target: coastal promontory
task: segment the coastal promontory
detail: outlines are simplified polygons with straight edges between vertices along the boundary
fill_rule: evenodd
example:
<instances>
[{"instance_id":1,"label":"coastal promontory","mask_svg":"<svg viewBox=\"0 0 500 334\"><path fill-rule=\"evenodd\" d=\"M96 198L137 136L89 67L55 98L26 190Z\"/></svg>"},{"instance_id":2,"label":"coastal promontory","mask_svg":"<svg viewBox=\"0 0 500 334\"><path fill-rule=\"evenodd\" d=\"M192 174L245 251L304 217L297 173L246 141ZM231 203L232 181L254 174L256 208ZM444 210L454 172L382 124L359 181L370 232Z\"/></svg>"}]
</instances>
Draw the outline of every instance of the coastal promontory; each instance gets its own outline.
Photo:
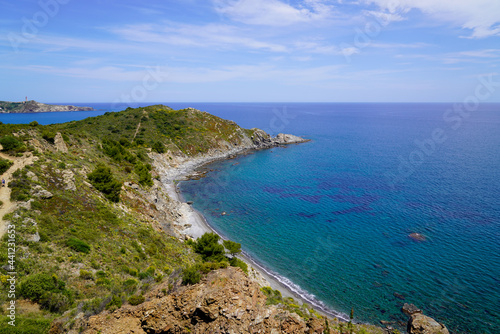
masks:
<instances>
[{"instance_id":1,"label":"coastal promontory","mask_svg":"<svg viewBox=\"0 0 500 334\"><path fill-rule=\"evenodd\" d=\"M91 111L95 110L91 107L84 107L68 105L54 105L41 103L33 100L28 101L16 102L0 101L0 113L26 113L49 112L56 112L79 111Z\"/></svg>"}]
</instances>

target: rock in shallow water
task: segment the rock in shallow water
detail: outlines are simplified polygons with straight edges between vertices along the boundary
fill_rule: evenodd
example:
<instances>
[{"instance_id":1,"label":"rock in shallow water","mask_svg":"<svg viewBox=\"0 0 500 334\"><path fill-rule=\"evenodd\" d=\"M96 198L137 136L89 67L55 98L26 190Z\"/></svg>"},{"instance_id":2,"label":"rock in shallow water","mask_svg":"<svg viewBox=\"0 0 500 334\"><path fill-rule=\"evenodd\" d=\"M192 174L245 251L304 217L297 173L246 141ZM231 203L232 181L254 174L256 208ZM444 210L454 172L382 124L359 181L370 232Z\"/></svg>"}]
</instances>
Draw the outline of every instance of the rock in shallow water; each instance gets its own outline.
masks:
<instances>
[{"instance_id":1,"label":"rock in shallow water","mask_svg":"<svg viewBox=\"0 0 500 334\"><path fill-rule=\"evenodd\" d=\"M423 235L419 233L412 233L408 235L410 236L409 237L414 240L419 241L426 241L426 237Z\"/></svg>"}]
</instances>

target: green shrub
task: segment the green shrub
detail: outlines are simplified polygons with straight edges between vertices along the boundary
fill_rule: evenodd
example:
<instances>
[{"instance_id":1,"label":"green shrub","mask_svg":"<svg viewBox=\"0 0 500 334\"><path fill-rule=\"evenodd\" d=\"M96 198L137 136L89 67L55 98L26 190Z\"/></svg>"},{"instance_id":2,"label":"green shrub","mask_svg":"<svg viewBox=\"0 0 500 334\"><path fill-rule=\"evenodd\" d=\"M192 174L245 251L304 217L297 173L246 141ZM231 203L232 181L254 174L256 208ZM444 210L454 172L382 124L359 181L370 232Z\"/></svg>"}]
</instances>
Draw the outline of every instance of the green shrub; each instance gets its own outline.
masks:
<instances>
[{"instance_id":1,"label":"green shrub","mask_svg":"<svg viewBox=\"0 0 500 334\"><path fill-rule=\"evenodd\" d=\"M282 303L283 301L281 293L279 290L274 290L270 287L262 287L261 290L263 293L267 298L266 304L269 305L276 305Z\"/></svg>"},{"instance_id":2,"label":"green shrub","mask_svg":"<svg viewBox=\"0 0 500 334\"><path fill-rule=\"evenodd\" d=\"M45 292L39 302L41 307L42 308L54 313L61 313L68 309L71 305L71 298L66 294L50 292Z\"/></svg>"},{"instance_id":3,"label":"green shrub","mask_svg":"<svg viewBox=\"0 0 500 334\"><path fill-rule=\"evenodd\" d=\"M29 123L29 126L34 127L38 126L40 124L36 121L33 121Z\"/></svg>"},{"instance_id":4,"label":"green shrub","mask_svg":"<svg viewBox=\"0 0 500 334\"><path fill-rule=\"evenodd\" d=\"M59 162L58 164L58 168L61 169L66 169L66 164L63 162Z\"/></svg>"},{"instance_id":5,"label":"green shrub","mask_svg":"<svg viewBox=\"0 0 500 334\"><path fill-rule=\"evenodd\" d=\"M24 144L16 138L13 136L8 135L10 136L5 136L0 139L0 143L3 147L2 151L8 151L21 152L25 150Z\"/></svg>"},{"instance_id":6,"label":"green shrub","mask_svg":"<svg viewBox=\"0 0 500 334\"><path fill-rule=\"evenodd\" d=\"M160 154L162 154L166 152L166 150L165 146L162 142L156 141L152 146L152 150Z\"/></svg>"},{"instance_id":7,"label":"green shrub","mask_svg":"<svg viewBox=\"0 0 500 334\"><path fill-rule=\"evenodd\" d=\"M47 129L44 129L42 133L42 138L53 144L54 144L55 140L55 136L57 134Z\"/></svg>"},{"instance_id":8,"label":"green shrub","mask_svg":"<svg viewBox=\"0 0 500 334\"><path fill-rule=\"evenodd\" d=\"M122 301L120 297L116 295L113 295L110 301L106 304L105 308L108 310L113 311L121 307L122 305Z\"/></svg>"},{"instance_id":9,"label":"green shrub","mask_svg":"<svg viewBox=\"0 0 500 334\"><path fill-rule=\"evenodd\" d=\"M92 173L88 174L88 178L93 186L98 190L103 193L106 198L113 202L118 202L121 189L121 183L115 180L113 176L110 168L105 166L101 164L97 166L97 167Z\"/></svg>"},{"instance_id":10,"label":"green shrub","mask_svg":"<svg viewBox=\"0 0 500 334\"><path fill-rule=\"evenodd\" d=\"M123 291L124 291L128 294L133 294L137 290L138 282L137 280L133 279L128 279L124 282L123 283Z\"/></svg>"},{"instance_id":11,"label":"green shrub","mask_svg":"<svg viewBox=\"0 0 500 334\"><path fill-rule=\"evenodd\" d=\"M13 161L1 158L0 159L0 174L2 174L6 172L13 164Z\"/></svg>"},{"instance_id":12,"label":"green shrub","mask_svg":"<svg viewBox=\"0 0 500 334\"><path fill-rule=\"evenodd\" d=\"M26 318L22 315L16 314L16 326L7 325L8 322L12 320L5 316L0 317L0 322L3 324L7 324L0 327L0 334L45 334L49 332L51 325L52 319L48 318L38 317L40 318Z\"/></svg>"},{"instance_id":13,"label":"green shrub","mask_svg":"<svg viewBox=\"0 0 500 334\"><path fill-rule=\"evenodd\" d=\"M187 268L183 271L182 278L182 283L185 285L190 285L197 284L201 279L201 275L198 271L196 266L192 266Z\"/></svg>"},{"instance_id":14,"label":"green shrub","mask_svg":"<svg viewBox=\"0 0 500 334\"><path fill-rule=\"evenodd\" d=\"M83 312L85 312L85 315L88 316L94 315L99 313L103 310L105 305L104 304L101 298L94 298L92 299L84 302L82 308Z\"/></svg>"},{"instance_id":15,"label":"green shrub","mask_svg":"<svg viewBox=\"0 0 500 334\"><path fill-rule=\"evenodd\" d=\"M140 295L134 295L130 297L129 296L128 301L130 304L135 306L136 305L142 304L145 300L144 296Z\"/></svg>"},{"instance_id":16,"label":"green shrub","mask_svg":"<svg viewBox=\"0 0 500 334\"><path fill-rule=\"evenodd\" d=\"M50 240L48 236L45 232L41 231L39 231L40 241L41 242L48 242Z\"/></svg>"},{"instance_id":17,"label":"green shrub","mask_svg":"<svg viewBox=\"0 0 500 334\"><path fill-rule=\"evenodd\" d=\"M96 277L100 278L104 278L108 276L109 275L105 272L101 270L96 272Z\"/></svg>"},{"instance_id":18,"label":"green shrub","mask_svg":"<svg viewBox=\"0 0 500 334\"><path fill-rule=\"evenodd\" d=\"M39 201L34 200L34 201L31 202L31 209L36 210L41 210L42 208L42 203Z\"/></svg>"},{"instance_id":19,"label":"green shrub","mask_svg":"<svg viewBox=\"0 0 500 334\"><path fill-rule=\"evenodd\" d=\"M143 185L144 186L151 186L153 185L153 181L150 173L151 167L147 165L141 164L143 163L137 163L135 167L135 171L136 173L139 177L139 184Z\"/></svg>"},{"instance_id":20,"label":"green shrub","mask_svg":"<svg viewBox=\"0 0 500 334\"><path fill-rule=\"evenodd\" d=\"M39 273L27 277L20 282L20 295L24 297L40 304L42 308L46 309L52 312L61 312L69 308L72 302L72 295L65 287L65 283L54 275L50 275L45 273Z\"/></svg>"},{"instance_id":21,"label":"green shrub","mask_svg":"<svg viewBox=\"0 0 500 334\"><path fill-rule=\"evenodd\" d=\"M23 170L17 169L12 175L14 179L10 181L8 185L11 190L10 199L13 201L27 201L31 197L30 192L32 188L31 181L27 176L27 172L24 168Z\"/></svg>"},{"instance_id":22,"label":"green shrub","mask_svg":"<svg viewBox=\"0 0 500 334\"><path fill-rule=\"evenodd\" d=\"M83 241L80 240L74 237L70 237L66 242L67 246L76 251L88 254L90 251L90 245L89 245Z\"/></svg>"},{"instance_id":23,"label":"green shrub","mask_svg":"<svg viewBox=\"0 0 500 334\"><path fill-rule=\"evenodd\" d=\"M241 244L239 243L234 242L230 240L224 240L223 243L224 248L226 248L231 255L233 257L234 257L238 254L241 253Z\"/></svg>"},{"instance_id":24,"label":"green shrub","mask_svg":"<svg viewBox=\"0 0 500 334\"><path fill-rule=\"evenodd\" d=\"M94 278L93 274L91 272L81 269L80 272L80 278L84 279L85 280L93 280Z\"/></svg>"},{"instance_id":25,"label":"green shrub","mask_svg":"<svg viewBox=\"0 0 500 334\"><path fill-rule=\"evenodd\" d=\"M238 258L234 257L230 259L230 265L234 267L238 267L242 269L247 275L248 273L248 265L243 261Z\"/></svg>"},{"instance_id":26,"label":"green shrub","mask_svg":"<svg viewBox=\"0 0 500 334\"><path fill-rule=\"evenodd\" d=\"M217 234L213 233L206 233L196 241L193 248L196 253L200 254L205 261L221 261L225 259L224 252L224 246L218 243L220 238Z\"/></svg>"}]
</instances>

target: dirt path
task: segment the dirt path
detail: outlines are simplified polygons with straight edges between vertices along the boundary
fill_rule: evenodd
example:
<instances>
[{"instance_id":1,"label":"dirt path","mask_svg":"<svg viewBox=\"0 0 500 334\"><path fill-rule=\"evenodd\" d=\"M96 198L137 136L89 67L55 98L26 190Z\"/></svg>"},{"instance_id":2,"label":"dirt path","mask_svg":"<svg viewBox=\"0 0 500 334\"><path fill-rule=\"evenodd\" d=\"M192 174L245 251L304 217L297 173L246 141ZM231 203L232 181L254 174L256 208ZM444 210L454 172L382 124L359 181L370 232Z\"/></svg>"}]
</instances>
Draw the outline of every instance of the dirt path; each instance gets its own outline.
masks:
<instances>
[{"instance_id":1,"label":"dirt path","mask_svg":"<svg viewBox=\"0 0 500 334\"><path fill-rule=\"evenodd\" d=\"M16 203L10 201L11 189L7 187L8 183L12 180L12 175L15 171L33 163L35 158L30 152L26 153L21 157L12 157L0 152L0 157L6 159L13 161L14 163L5 173L1 175L1 178L6 180L6 186L0 188L0 199L4 204L0 207L0 239L5 232L5 221L3 220L3 216L13 211L16 207Z\"/></svg>"}]
</instances>

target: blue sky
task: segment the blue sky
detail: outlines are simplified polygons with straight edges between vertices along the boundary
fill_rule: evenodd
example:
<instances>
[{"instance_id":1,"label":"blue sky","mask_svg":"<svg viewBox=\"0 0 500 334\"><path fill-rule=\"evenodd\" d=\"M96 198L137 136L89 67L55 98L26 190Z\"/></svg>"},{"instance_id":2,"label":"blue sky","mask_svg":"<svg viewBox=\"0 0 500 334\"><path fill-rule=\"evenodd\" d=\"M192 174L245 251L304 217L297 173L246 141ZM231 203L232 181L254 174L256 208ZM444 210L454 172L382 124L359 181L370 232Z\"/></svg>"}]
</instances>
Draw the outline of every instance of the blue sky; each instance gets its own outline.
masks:
<instances>
[{"instance_id":1,"label":"blue sky","mask_svg":"<svg viewBox=\"0 0 500 334\"><path fill-rule=\"evenodd\" d=\"M98 0L0 0L0 100L20 100L26 97L44 102L236 102L461 102L476 95L481 102L500 102L500 0L302 0L168 0L164 1Z\"/></svg>"}]
</instances>

